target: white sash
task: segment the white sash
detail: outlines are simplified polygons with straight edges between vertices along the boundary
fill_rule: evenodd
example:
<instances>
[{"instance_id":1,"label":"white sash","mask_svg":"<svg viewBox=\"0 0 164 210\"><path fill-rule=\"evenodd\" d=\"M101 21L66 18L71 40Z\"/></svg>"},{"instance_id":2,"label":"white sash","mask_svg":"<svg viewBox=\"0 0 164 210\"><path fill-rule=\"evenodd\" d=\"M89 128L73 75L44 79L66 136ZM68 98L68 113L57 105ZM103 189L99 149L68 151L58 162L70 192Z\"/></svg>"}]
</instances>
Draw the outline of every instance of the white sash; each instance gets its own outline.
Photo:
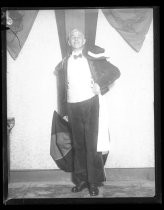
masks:
<instances>
[{"instance_id":1,"label":"white sash","mask_svg":"<svg viewBox=\"0 0 164 210\"><path fill-rule=\"evenodd\" d=\"M97 151L100 152L106 152L110 150L110 142L109 125L109 117L107 104L105 94L103 97L100 93L99 95L99 125L98 134Z\"/></svg>"}]
</instances>

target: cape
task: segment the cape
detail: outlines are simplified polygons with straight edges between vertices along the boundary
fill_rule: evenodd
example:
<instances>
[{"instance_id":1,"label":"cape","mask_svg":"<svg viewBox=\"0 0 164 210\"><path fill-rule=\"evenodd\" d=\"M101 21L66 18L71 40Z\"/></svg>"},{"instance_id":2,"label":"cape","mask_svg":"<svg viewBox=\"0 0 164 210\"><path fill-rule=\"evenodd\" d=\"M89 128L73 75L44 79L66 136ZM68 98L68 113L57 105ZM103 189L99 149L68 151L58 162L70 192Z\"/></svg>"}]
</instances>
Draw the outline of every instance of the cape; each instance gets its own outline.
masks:
<instances>
[{"instance_id":1,"label":"cape","mask_svg":"<svg viewBox=\"0 0 164 210\"><path fill-rule=\"evenodd\" d=\"M50 153L50 154L52 158L55 162L58 167L62 170L66 172L73 172L73 151L71 142L71 131L69 125L69 123L62 118L55 110L53 114L53 115L51 131ZM105 165L108 156L108 152L104 154L103 153L103 157L104 165Z\"/></svg>"}]
</instances>

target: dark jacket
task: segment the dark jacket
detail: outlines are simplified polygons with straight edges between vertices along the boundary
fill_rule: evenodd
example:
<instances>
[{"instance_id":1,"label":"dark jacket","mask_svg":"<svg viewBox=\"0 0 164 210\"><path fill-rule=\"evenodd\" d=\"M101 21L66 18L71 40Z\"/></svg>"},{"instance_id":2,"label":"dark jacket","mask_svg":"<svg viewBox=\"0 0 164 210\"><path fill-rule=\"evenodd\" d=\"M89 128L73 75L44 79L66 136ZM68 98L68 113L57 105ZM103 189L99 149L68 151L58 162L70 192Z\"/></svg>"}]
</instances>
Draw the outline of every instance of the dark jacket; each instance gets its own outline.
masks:
<instances>
[{"instance_id":1,"label":"dark jacket","mask_svg":"<svg viewBox=\"0 0 164 210\"><path fill-rule=\"evenodd\" d=\"M90 56L87 51L83 50L83 54L87 59L90 68L91 74L95 83L99 84L101 93L103 95L109 90L109 86L117 79L120 77L120 73L119 69L108 61L107 62L106 57L102 57L96 58ZM70 55L68 55L57 65L54 72L57 77L57 84L58 100L58 104L59 114L62 116L68 115L67 114L67 66L68 59Z\"/></svg>"}]
</instances>

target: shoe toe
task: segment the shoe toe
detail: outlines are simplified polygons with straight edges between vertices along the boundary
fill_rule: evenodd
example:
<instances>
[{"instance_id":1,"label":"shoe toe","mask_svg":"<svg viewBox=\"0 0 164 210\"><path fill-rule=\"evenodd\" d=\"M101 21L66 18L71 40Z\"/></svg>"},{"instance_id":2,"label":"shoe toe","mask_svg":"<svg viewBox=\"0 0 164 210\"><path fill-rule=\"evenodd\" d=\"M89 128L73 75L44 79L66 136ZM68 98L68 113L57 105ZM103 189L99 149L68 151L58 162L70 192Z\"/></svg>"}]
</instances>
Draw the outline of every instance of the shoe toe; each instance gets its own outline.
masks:
<instances>
[{"instance_id":1,"label":"shoe toe","mask_svg":"<svg viewBox=\"0 0 164 210\"><path fill-rule=\"evenodd\" d=\"M74 192L78 192L78 188L76 187L77 186L73 187L71 191Z\"/></svg>"},{"instance_id":2,"label":"shoe toe","mask_svg":"<svg viewBox=\"0 0 164 210\"><path fill-rule=\"evenodd\" d=\"M93 186L89 189L89 192L92 197L93 196L97 196L99 193L99 189L97 187Z\"/></svg>"},{"instance_id":3,"label":"shoe toe","mask_svg":"<svg viewBox=\"0 0 164 210\"><path fill-rule=\"evenodd\" d=\"M80 192L81 191L85 188L87 188L87 183L85 182L81 182L80 184L75 186L72 188L72 192Z\"/></svg>"}]
</instances>

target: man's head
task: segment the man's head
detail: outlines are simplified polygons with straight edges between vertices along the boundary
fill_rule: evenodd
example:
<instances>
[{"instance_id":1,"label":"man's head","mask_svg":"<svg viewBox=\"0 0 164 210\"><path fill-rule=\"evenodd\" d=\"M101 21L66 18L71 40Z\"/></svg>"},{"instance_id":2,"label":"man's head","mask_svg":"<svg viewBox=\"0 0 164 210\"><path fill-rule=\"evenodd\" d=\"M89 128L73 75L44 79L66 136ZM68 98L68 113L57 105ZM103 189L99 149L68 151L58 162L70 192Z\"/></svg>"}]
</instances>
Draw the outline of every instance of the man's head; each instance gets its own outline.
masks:
<instances>
[{"instance_id":1,"label":"man's head","mask_svg":"<svg viewBox=\"0 0 164 210\"><path fill-rule=\"evenodd\" d=\"M83 33L76 29L73 29L69 34L69 38L68 42L71 47L75 50L82 49L85 44L86 41Z\"/></svg>"}]
</instances>

